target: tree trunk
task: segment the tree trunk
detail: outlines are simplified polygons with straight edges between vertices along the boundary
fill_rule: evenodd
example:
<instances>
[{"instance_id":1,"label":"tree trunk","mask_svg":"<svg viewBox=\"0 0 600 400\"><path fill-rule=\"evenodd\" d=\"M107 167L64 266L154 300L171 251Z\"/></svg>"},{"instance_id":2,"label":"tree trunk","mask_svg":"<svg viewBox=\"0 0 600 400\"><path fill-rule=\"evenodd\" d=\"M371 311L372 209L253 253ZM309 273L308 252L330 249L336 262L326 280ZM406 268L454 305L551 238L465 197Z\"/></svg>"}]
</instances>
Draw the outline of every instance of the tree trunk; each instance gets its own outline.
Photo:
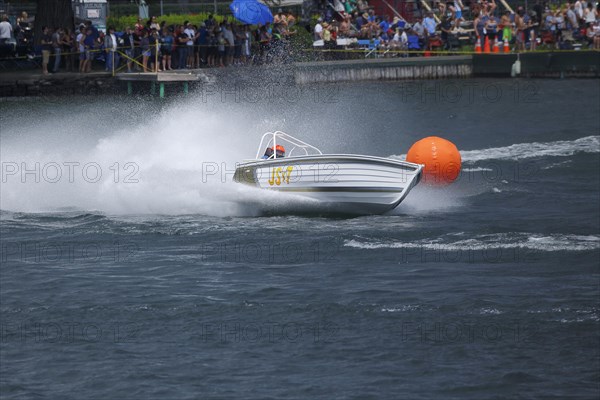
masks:
<instances>
[{"instance_id":1,"label":"tree trunk","mask_svg":"<svg viewBox=\"0 0 600 400\"><path fill-rule=\"evenodd\" d=\"M34 27L34 45L40 45L42 34L42 29L45 25L53 30L56 28L74 29L74 18L71 0L39 0L37 4L37 8Z\"/></svg>"}]
</instances>

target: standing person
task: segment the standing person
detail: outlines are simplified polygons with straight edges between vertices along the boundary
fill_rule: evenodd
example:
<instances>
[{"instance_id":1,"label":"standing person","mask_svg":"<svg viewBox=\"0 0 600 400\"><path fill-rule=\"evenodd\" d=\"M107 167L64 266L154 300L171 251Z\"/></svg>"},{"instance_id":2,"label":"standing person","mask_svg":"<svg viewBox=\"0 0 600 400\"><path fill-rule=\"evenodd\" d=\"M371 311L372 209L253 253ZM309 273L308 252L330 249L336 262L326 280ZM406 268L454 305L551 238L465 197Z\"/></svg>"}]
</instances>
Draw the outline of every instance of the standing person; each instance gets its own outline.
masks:
<instances>
[{"instance_id":1,"label":"standing person","mask_svg":"<svg viewBox=\"0 0 600 400\"><path fill-rule=\"evenodd\" d=\"M204 21L207 29L208 30L212 32L214 35L214 29L216 25L216 21L211 13L210 15L209 13L208 19Z\"/></svg>"},{"instance_id":2,"label":"standing person","mask_svg":"<svg viewBox=\"0 0 600 400\"><path fill-rule=\"evenodd\" d=\"M260 54L260 62L266 61L268 54L269 47L271 39L271 35L268 31L266 26L262 26L259 32ZM328 26L325 22L323 25L324 32L328 32L327 27Z\"/></svg>"},{"instance_id":3,"label":"standing person","mask_svg":"<svg viewBox=\"0 0 600 400\"><path fill-rule=\"evenodd\" d=\"M224 67L224 62L226 54L226 41L224 37L223 33L220 29L217 36L218 48L218 59L219 67Z\"/></svg>"},{"instance_id":4,"label":"standing person","mask_svg":"<svg viewBox=\"0 0 600 400\"><path fill-rule=\"evenodd\" d=\"M594 24L596 20L597 16L597 11L593 4L589 1L586 8L584 11L584 19L586 24Z\"/></svg>"},{"instance_id":5,"label":"standing person","mask_svg":"<svg viewBox=\"0 0 600 400\"><path fill-rule=\"evenodd\" d=\"M161 40L162 67L163 71L172 70L171 65L171 59L173 50L173 46L174 40L173 33L165 27L163 30L163 34Z\"/></svg>"},{"instance_id":6,"label":"standing person","mask_svg":"<svg viewBox=\"0 0 600 400\"><path fill-rule=\"evenodd\" d=\"M86 27L86 31L89 30L89 32L88 36L92 36L93 41L96 42L100 36L100 32L98 30L92 23L92 21L88 20L86 22L85 20Z\"/></svg>"},{"instance_id":7,"label":"standing person","mask_svg":"<svg viewBox=\"0 0 600 400\"><path fill-rule=\"evenodd\" d=\"M600 50L600 22L598 19L594 24L589 26L588 29L589 31L593 32L592 41L593 45L593 49L598 50Z\"/></svg>"},{"instance_id":8,"label":"standing person","mask_svg":"<svg viewBox=\"0 0 600 400\"><path fill-rule=\"evenodd\" d=\"M317 23L314 28L314 35L313 37L314 41L322 40L323 38L323 26L322 24L323 20L320 16L317 20Z\"/></svg>"},{"instance_id":9,"label":"standing person","mask_svg":"<svg viewBox=\"0 0 600 400\"><path fill-rule=\"evenodd\" d=\"M140 31L145 28L144 27L144 26L142 18L138 18L136 24L135 23L134 28L136 31Z\"/></svg>"},{"instance_id":10,"label":"standing person","mask_svg":"<svg viewBox=\"0 0 600 400\"><path fill-rule=\"evenodd\" d=\"M152 16L150 20L150 25L148 26L152 29L156 29L158 31L161 29L160 25L157 20L157 18L156 16Z\"/></svg>"},{"instance_id":11,"label":"standing person","mask_svg":"<svg viewBox=\"0 0 600 400\"><path fill-rule=\"evenodd\" d=\"M133 52L134 56L133 58L138 61L133 66L137 72L142 70L141 62L142 58L141 40L143 35L143 29L137 30L139 29L135 29L134 32L133 39L134 37L134 50Z\"/></svg>"},{"instance_id":12,"label":"standing person","mask_svg":"<svg viewBox=\"0 0 600 400\"><path fill-rule=\"evenodd\" d=\"M88 27L85 32L84 42L86 61L86 69L82 72L91 72L93 62L95 54L94 55L96 42L95 40L92 29Z\"/></svg>"},{"instance_id":13,"label":"standing person","mask_svg":"<svg viewBox=\"0 0 600 400\"><path fill-rule=\"evenodd\" d=\"M74 71L74 56L77 52L77 49L74 43L73 35L70 29L65 29L63 34L61 38L61 42L65 61L65 67L68 72Z\"/></svg>"},{"instance_id":14,"label":"standing person","mask_svg":"<svg viewBox=\"0 0 600 400\"><path fill-rule=\"evenodd\" d=\"M178 69L186 69L187 55L187 43L189 39L188 35L184 31L184 26L179 26L179 32L176 37L176 41L178 57L178 66L177 64Z\"/></svg>"},{"instance_id":15,"label":"standing person","mask_svg":"<svg viewBox=\"0 0 600 400\"><path fill-rule=\"evenodd\" d=\"M134 34L130 26L127 26L124 33L122 37L124 50L126 57L127 70L130 74L132 72L132 68L134 55L135 41Z\"/></svg>"},{"instance_id":16,"label":"standing person","mask_svg":"<svg viewBox=\"0 0 600 400\"><path fill-rule=\"evenodd\" d=\"M11 38L13 33L13 29L12 26L9 21L8 17L9 16L5 14L3 15L2 16L2 22L0 22L0 46L5 44L7 40Z\"/></svg>"},{"instance_id":17,"label":"standing person","mask_svg":"<svg viewBox=\"0 0 600 400\"><path fill-rule=\"evenodd\" d=\"M232 25L232 28L234 36L234 44L235 42L233 60L234 65L241 65L242 49L242 43L245 38L243 35L242 28L239 26Z\"/></svg>"},{"instance_id":18,"label":"standing person","mask_svg":"<svg viewBox=\"0 0 600 400\"><path fill-rule=\"evenodd\" d=\"M231 24L227 24L223 23L222 26L222 30L223 36L226 41L226 47L225 51L226 51L225 65L229 65L233 64L233 60L235 44L235 39L234 34L232 30L233 29Z\"/></svg>"},{"instance_id":19,"label":"standing person","mask_svg":"<svg viewBox=\"0 0 600 400\"><path fill-rule=\"evenodd\" d=\"M484 28L486 32L486 36L488 37L489 41L490 48L493 48L496 42L498 33L498 24L499 22L496 17L492 14L490 14L487 19L485 23Z\"/></svg>"},{"instance_id":20,"label":"standing person","mask_svg":"<svg viewBox=\"0 0 600 400\"><path fill-rule=\"evenodd\" d=\"M186 46L186 68L193 68L194 60L194 54L193 50L195 33L192 24L188 22L184 31L187 37Z\"/></svg>"},{"instance_id":21,"label":"standing person","mask_svg":"<svg viewBox=\"0 0 600 400\"><path fill-rule=\"evenodd\" d=\"M274 16L274 24L282 24L287 27L288 23L286 14L284 14L282 9L280 8L279 8L277 13Z\"/></svg>"},{"instance_id":22,"label":"standing person","mask_svg":"<svg viewBox=\"0 0 600 400\"><path fill-rule=\"evenodd\" d=\"M198 26L194 25L193 26L194 33L193 40L193 57L192 68L199 68L200 66L200 48L199 39L200 35Z\"/></svg>"},{"instance_id":23,"label":"standing person","mask_svg":"<svg viewBox=\"0 0 600 400\"><path fill-rule=\"evenodd\" d=\"M49 32L48 27L44 26L42 29L42 37L41 41L42 49L42 71L44 75L49 75L48 69L48 65L50 56L50 52L52 48L52 38Z\"/></svg>"},{"instance_id":24,"label":"standing person","mask_svg":"<svg viewBox=\"0 0 600 400\"><path fill-rule=\"evenodd\" d=\"M120 58L117 52L118 44L114 26L110 26L107 33L104 38L104 47L106 59L106 66L105 70L110 72L111 71L118 68ZM114 65L112 64L114 59Z\"/></svg>"},{"instance_id":25,"label":"standing person","mask_svg":"<svg viewBox=\"0 0 600 400\"><path fill-rule=\"evenodd\" d=\"M502 31L502 41L508 43L510 43L512 39L513 35L512 25L511 20L511 15L510 11L507 10L502 17L500 23Z\"/></svg>"},{"instance_id":26,"label":"standing person","mask_svg":"<svg viewBox=\"0 0 600 400\"><path fill-rule=\"evenodd\" d=\"M149 41L150 55L149 62L152 66L151 72L162 72L159 66L161 61L160 54L160 47L156 47L160 42L160 36L158 32L155 28L151 28L150 33L148 37Z\"/></svg>"},{"instance_id":27,"label":"standing person","mask_svg":"<svg viewBox=\"0 0 600 400\"><path fill-rule=\"evenodd\" d=\"M576 0L576 2L574 4L574 10L579 23L583 21L584 13L584 1L582 0Z\"/></svg>"},{"instance_id":28,"label":"standing person","mask_svg":"<svg viewBox=\"0 0 600 400\"><path fill-rule=\"evenodd\" d=\"M142 53L142 58L143 72L148 72L148 61L151 55L149 36L148 31L149 30L143 29L141 34L140 45Z\"/></svg>"},{"instance_id":29,"label":"standing person","mask_svg":"<svg viewBox=\"0 0 600 400\"><path fill-rule=\"evenodd\" d=\"M578 30L579 28L579 23L577 15L574 9L574 5L567 4L566 16L567 20L567 27L574 32Z\"/></svg>"},{"instance_id":30,"label":"standing person","mask_svg":"<svg viewBox=\"0 0 600 400\"><path fill-rule=\"evenodd\" d=\"M199 29L198 34L197 45L199 48L199 60L200 64L206 64L208 56L208 45L209 35L208 30L206 27L206 23L202 22Z\"/></svg>"},{"instance_id":31,"label":"standing person","mask_svg":"<svg viewBox=\"0 0 600 400\"><path fill-rule=\"evenodd\" d=\"M515 16L515 22L516 38L515 49L517 52L521 51L525 51L525 46L526 40L525 31L527 30L527 26L524 19L525 12L523 8L519 7Z\"/></svg>"},{"instance_id":32,"label":"standing person","mask_svg":"<svg viewBox=\"0 0 600 400\"><path fill-rule=\"evenodd\" d=\"M51 72L55 73L59 72L61 62L62 40L62 28L55 28L51 38L52 43L52 47L54 55L54 65Z\"/></svg>"},{"instance_id":33,"label":"standing person","mask_svg":"<svg viewBox=\"0 0 600 400\"><path fill-rule=\"evenodd\" d=\"M245 24L247 25L244 25L244 32L243 30L244 39L242 45L242 63L245 64L251 59L251 42L252 36L250 32L249 25Z\"/></svg>"},{"instance_id":34,"label":"standing person","mask_svg":"<svg viewBox=\"0 0 600 400\"><path fill-rule=\"evenodd\" d=\"M84 43L85 35L85 30L84 26L80 26L78 35L76 37L76 44L78 48L79 54L79 72L81 73L86 71L84 70L86 57L85 56L85 47Z\"/></svg>"},{"instance_id":35,"label":"standing person","mask_svg":"<svg viewBox=\"0 0 600 400\"><path fill-rule=\"evenodd\" d=\"M218 54L217 48L218 44L216 30L217 28L214 27L209 30L208 43L208 52L207 61L208 67L216 67L217 52Z\"/></svg>"},{"instance_id":36,"label":"standing person","mask_svg":"<svg viewBox=\"0 0 600 400\"><path fill-rule=\"evenodd\" d=\"M460 27L460 23L464 21L463 14L462 16L462 11L464 8L464 6L461 0L454 0L453 6L454 10L455 20L455 27L458 28Z\"/></svg>"},{"instance_id":37,"label":"standing person","mask_svg":"<svg viewBox=\"0 0 600 400\"><path fill-rule=\"evenodd\" d=\"M30 27L28 13L24 11L23 11L19 17L17 18L16 23L21 29L25 29Z\"/></svg>"},{"instance_id":38,"label":"standing person","mask_svg":"<svg viewBox=\"0 0 600 400\"><path fill-rule=\"evenodd\" d=\"M528 23L528 30L530 46L530 51L535 51L537 48L537 36L538 36L537 32L539 28L539 21L537 15L532 15Z\"/></svg>"},{"instance_id":39,"label":"standing person","mask_svg":"<svg viewBox=\"0 0 600 400\"><path fill-rule=\"evenodd\" d=\"M423 21L423 26L425 29L427 36L435 36L435 33L437 24L434 18L434 15L432 11L428 11L430 12L427 12L427 16Z\"/></svg>"}]
</instances>

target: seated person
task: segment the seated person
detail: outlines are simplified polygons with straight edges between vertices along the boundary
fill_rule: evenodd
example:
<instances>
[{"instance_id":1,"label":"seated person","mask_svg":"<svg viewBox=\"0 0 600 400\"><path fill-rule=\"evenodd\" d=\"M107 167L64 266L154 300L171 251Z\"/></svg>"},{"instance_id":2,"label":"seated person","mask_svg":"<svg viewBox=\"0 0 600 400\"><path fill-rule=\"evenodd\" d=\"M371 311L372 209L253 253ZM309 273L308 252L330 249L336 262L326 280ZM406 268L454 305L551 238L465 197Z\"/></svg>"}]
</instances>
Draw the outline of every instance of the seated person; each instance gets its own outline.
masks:
<instances>
[{"instance_id":1,"label":"seated person","mask_svg":"<svg viewBox=\"0 0 600 400\"><path fill-rule=\"evenodd\" d=\"M265 152L265 154L260 158L263 159L269 159L273 157L273 149L272 147L268 147Z\"/></svg>"},{"instance_id":2,"label":"seated person","mask_svg":"<svg viewBox=\"0 0 600 400\"><path fill-rule=\"evenodd\" d=\"M285 157L285 148L281 145L277 145L276 148L276 158L281 158Z\"/></svg>"}]
</instances>

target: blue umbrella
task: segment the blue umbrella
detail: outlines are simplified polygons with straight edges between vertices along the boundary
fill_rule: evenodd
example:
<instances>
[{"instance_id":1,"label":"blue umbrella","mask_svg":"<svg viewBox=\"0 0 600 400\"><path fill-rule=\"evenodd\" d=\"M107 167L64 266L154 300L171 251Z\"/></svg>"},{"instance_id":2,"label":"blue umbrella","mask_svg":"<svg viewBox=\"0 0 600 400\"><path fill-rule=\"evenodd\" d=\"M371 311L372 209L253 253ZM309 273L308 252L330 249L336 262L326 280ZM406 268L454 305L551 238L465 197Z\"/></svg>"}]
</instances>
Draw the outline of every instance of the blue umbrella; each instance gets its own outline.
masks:
<instances>
[{"instance_id":1,"label":"blue umbrella","mask_svg":"<svg viewBox=\"0 0 600 400\"><path fill-rule=\"evenodd\" d=\"M247 24L266 24L266 22L273 23L273 16L268 6L258 2L257 0L235 0L230 4L230 8L235 18Z\"/></svg>"}]
</instances>

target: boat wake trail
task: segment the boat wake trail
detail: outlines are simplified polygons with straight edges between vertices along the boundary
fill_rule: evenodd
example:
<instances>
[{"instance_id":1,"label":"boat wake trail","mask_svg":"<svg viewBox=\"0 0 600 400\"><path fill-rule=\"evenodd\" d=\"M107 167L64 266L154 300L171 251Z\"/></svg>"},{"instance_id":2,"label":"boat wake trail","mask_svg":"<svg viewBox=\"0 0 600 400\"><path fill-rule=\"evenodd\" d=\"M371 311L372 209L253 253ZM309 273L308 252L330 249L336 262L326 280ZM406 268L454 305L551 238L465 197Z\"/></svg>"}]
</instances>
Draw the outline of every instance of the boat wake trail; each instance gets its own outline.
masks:
<instances>
[{"instance_id":1,"label":"boat wake trail","mask_svg":"<svg viewBox=\"0 0 600 400\"><path fill-rule=\"evenodd\" d=\"M600 153L600 135L593 135L570 141L537 142L529 143L520 143L502 147L473 150L464 150L460 151L462 162L466 164L473 164L480 161L493 160L519 160L531 158L554 157L566 157L571 156L577 153ZM406 154L400 155L393 155L389 158L405 159Z\"/></svg>"},{"instance_id":2,"label":"boat wake trail","mask_svg":"<svg viewBox=\"0 0 600 400\"><path fill-rule=\"evenodd\" d=\"M464 251L498 249L527 249L546 252L567 251L594 251L600 249L600 235L547 234L512 232L510 233L499 233L470 236L461 233L445 235L437 238L412 241L393 241L359 238L347 240L343 243L345 247L364 249L419 249L453 251Z\"/></svg>"}]
</instances>

